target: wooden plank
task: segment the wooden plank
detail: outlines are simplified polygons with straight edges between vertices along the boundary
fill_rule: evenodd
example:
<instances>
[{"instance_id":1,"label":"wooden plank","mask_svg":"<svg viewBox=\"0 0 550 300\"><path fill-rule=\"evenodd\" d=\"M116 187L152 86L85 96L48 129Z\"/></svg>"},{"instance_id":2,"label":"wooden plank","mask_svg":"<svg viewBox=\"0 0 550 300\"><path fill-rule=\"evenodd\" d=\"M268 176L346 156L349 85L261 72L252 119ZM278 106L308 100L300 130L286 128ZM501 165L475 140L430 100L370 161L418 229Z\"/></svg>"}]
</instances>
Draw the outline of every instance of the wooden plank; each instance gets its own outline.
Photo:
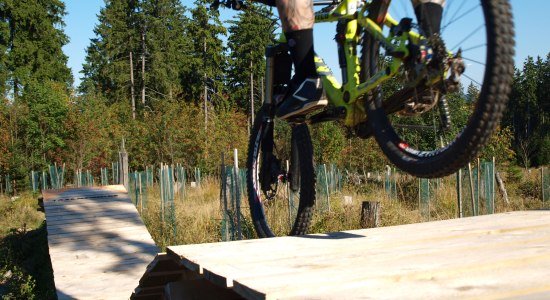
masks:
<instances>
[{"instance_id":1,"label":"wooden plank","mask_svg":"<svg viewBox=\"0 0 550 300\"><path fill-rule=\"evenodd\" d=\"M81 220L85 221L86 220L93 219L101 217L108 217L121 218L125 216L131 217L136 215L139 216L137 212L130 210L127 212L112 211L108 212L92 212L88 214L82 214L70 215L60 214L54 217L51 217L48 223L53 225L56 222L65 222L65 221L69 222L75 220Z\"/></svg>"},{"instance_id":2,"label":"wooden plank","mask_svg":"<svg viewBox=\"0 0 550 300\"><path fill-rule=\"evenodd\" d=\"M85 256L90 253L114 255L118 257L122 254L127 254L128 255L136 253L150 253L154 255L160 251L156 245L147 243L132 241L127 241L124 243L116 244L112 243L100 245L92 248L87 244L83 243L78 245L70 245L64 244L56 245L53 249L55 250L54 254L49 256L53 259L61 257L74 257Z\"/></svg>"},{"instance_id":3,"label":"wooden plank","mask_svg":"<svg viewBox=\"0 0 550 300\"><path fill-rule=\"evenodd\" d=\"M100 189L90 188L58 191L45 191L44 196L44 208L46 215L50 256L54 273L54 278L59 299L124 299L130 296L133 288L148 264L155 257L158 249L142 222L136 209L121 186L114 186Z\"/></svg>"},{"instance_id":4,"label":"wooden plank","mask_svg":"<svg viewBox=\"0 0 550 300\"><path fill-rule=\"evenodd\" d=\"M97 247L104 244L113 244L136 243L149 243L152 239L149 234L144 234L141 230L131 232L124 232L123 236L117 235L109 235L107 236L103 235L99 236L95 235L83 236L65 237L67 236L57 236L57 238L51 238L47 241L50 247L54 247L58 245L62 245L66 247L76 246L84 244L90 247Z\"/></svg>"},{"instance_id":5,"label":"wooden plank","mask_svg":"<svg viewBox=\"0 0 550 300\"><path fill-rule=\"evenodd\" d=\"M49 208L67 205L82 205L92 203L118 202L131 202L131 198L126 195L120 194L106 194L100 195L95 196L91 195L78 197L73 198L52 200L44 203L44 206Z\"/></svg>"},{"instance_id":6,"label":"wooden plank","mask_svg":"<svg viewBox=\"0 0 550 300\"><path fill-rule=\"evenodd\" d=\"M56 218L50 219L47 223L48 226L54 226L74 224L79 224L86 223L90 224L99 223L109 223L122 221L129 220L142 222L140 217L137 213L131 212L129 213L124 213L112 214L108 215L94 214L90 216L82 215L84 216L75 216L75 218L71 218L63 219Z\"/></svg>"},{"instance_id":7,"label":"wooden plank","mask_svg":"<svg viewBox=\"0 0 550 300\"><path fill-rule=\"evenodd\" d=\"M47 213L47 217L61 214L65 215L72 214L77 215L89 213L106 212L113 212L117 211L121 212L125 211L126 212L132 211L132 206L135 210L135 208L132 203L118 202L107 202L103 204L76 205L69 205L54 207L45 208L45 213Z\"/></svg>"},{"instance_id":8,"label":"wooden plank","mask_svg":"<svg viewBox=\"0 0 550 300\"><path fill-rule=\"evenodd\" d=\"M112 185L108 186L92 187L70 188L54 190L46 190L42 191L44 201L49 201L49 200L68 195L83 194L101 194L106 192L111 193L126 193L126 189L121 185Z\"/></svg>"},{"instance_id":9,"label":"wooden plank","mask_svg":"<svg viewBox=\"0 0 550 300\"><path fill-rule=\"evenodd\" d=\"M513 218L509 224L502 221L497 217L485 216L474 223L470 222L461 223L456 220L439 221L436 226L427 226L423 223L381 228L369 231L359 230L317 235L311 235L304 237L282 237L275 239L265 239L223 243L215 243L195 245L173 246L168 247L168 252L181 257L184 264L191 269L199 269L198 260L214 263L237 259L241 257L248 257L248 259L263 261L261 256L255 255L259 253L270 252L274 249L290 257L325 254L329 251L339 251L341 247L356 246L356 239L365 239L372 242L374 247L400 247L404 245L419 244L434 242L444 242L455 239L496 233L502 231L516 231L527 230L533 226L537 228L543 228L550 225L550 219L543 215L539 217L534 216L523 220L519 214L517 218ZM290 251L300 247L311 247L312 253L297 253ZM254 247L242 247L253 243ZM410 231L414 231L416 235L409 235ZM506 215L502 215L502 219L507 220ZM226 252L220 256L219 252Z\"/></svg>"},{"instance_id":10,"label":"wooden plank","mask_svg":"<svg viewBox=\"0 0 550 300\"><path fill-rule=\"evenodd\" d=\"M142 228L139 224L131 223L127 223L125 224L121 224L121 226L115 226L111 224L98 224L94 226L74 226L76 227L68 226L64 227L66 228L61 228L57 226L53 229L48 228L48 234L49 236L70 234L74 234L90 232L91 233L96 232L97 236L104 232L123 232L127 230L138 230Z\"/></svg>"},{"instance_id":11,"label":"wooden plank","mask_svg":"<svg viewBox=\"0 0 550 300\"><path fill-rule=\"evenodd\" d=\"M75 241L82 240L91 240L95 238L100 238L98 239L107 238L126 238L127 235L133 236L138 235L144 236L146 234L142 231L144 230L138 226L128 228L113 228L109 231L103 232L94 231L66 232L54 234L48 234L48 238L49 242L55 243L59 241L71 239Z\"/></svg>"},{"instance_id":12,"label":"wooden plank","mask_svg":"<svg viewBox=\"0 0 550 300\"><path fill-rule=\"evenodd\" d=\"M46 219L64 215L64 216L79 217L84 216L87 214L94 214L103 212L108 213L116 213L133 212L135 209L135 207L126 205L117 205L110 204L103 206L95 206L84 208L57 209L53 210L45 210L46 215Z\"/></svg>"},{"instance_id":13,"label":"wooden plank","mask_svg":"<svg viewBox=\"0 0 550 300\"><path fill-rule=\"evenodd\" d=\"M285 237L270 239L168 247L168 254L179 256L184 266L203 274L205 278L217 285L231 287L241 295L249 299L312 298L317 299L362 298L433 298L498 297L502 295L509 297L536 295L545 297L550 296L550 288L545 281L550 275L550 211L512 212L511 213L426 223L299 237Z\"/></svg>"},{"instance_id":14,"label":"wooden plank","mask_svg":"<svg viewBox=\"0 0 550 300\"><path fill-rule=\"evenodd\" d=\"M109 227L115 224L118 226L127 226L139 224L142 224L141 218L136 214L132 215L134 216L121 218L106 217L88 218L84 218L79 221L59 222L55 222L56 220L54 218L54 222L50 223L48 221L47 225L48 229L54 231L58 229L63 230L68 228L72 229L73 232L80 228L96 228L99 226L105 226Z\"/></svg>"}]
</instances>

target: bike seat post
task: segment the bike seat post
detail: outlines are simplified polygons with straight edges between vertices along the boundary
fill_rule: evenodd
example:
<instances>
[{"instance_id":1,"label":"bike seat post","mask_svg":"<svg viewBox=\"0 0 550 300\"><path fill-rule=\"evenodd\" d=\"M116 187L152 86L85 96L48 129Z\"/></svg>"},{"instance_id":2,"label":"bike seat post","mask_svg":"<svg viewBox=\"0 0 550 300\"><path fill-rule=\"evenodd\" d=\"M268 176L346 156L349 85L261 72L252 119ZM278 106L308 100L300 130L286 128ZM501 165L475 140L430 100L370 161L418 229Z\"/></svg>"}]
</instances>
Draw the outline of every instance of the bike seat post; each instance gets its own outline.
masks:
<instances>
[{"instance_id":1,"label":"bike seat post","mask_svg":"<svg viewBox=\"0 0 550 300\"><path fill-rule=\"evenodd\" d=\"M266 61L265 84L265 93L264 104L271 105L273 98L273 87L274 67L274 63L276 51L275 46L267 46L265 51Z\"/></svg>"}]
</instances>

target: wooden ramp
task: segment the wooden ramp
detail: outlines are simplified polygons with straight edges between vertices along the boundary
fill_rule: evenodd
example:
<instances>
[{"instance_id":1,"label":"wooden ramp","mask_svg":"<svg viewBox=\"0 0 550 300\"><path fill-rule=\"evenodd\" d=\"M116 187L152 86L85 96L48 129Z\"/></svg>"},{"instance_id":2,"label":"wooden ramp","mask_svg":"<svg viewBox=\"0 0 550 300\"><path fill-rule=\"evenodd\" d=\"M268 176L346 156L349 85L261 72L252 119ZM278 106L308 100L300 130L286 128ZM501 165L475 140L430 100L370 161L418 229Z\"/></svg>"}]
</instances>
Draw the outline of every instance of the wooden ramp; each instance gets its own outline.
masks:
<instances>
[{"instance_id":1,"label":"wooden ramp","mask_svg":"<svg viewBox=\"0 0 550 300\"><path fill-rule=\"evenodd\" d=\"M86 188L55 190L49 190L42 192L47 225L49 250L57 293L59 299L127 299L141 276L145 268L158 253L158 249L140 218L124 187L119 185L94 188Z\"/></svg>"},{"instance_id":2,"label":"wooden ramp","mask_svg":"<svg viewBox=\"0 0 550 300\"><path fill-rule=\"evenodd\" d=\"M248 299L425 299L494 299L511 298L550 299L550 211L528 211L416 224L297 237L284 237L268 239L168 247L167 254L157 257L141 280L141 284L149 284L150 290L156 288L157 297L164 296L167 300L185 296L191 299L207 299L212 287L205 288L204 280L221 291L232 292L227 298L234 299L241 297ZM156 275L165 271L156 262L169 259L173 260L171 266L181 275L152 282ZM145 299L147 292L140 286L135 291L133 299ZM209 299L222 299L212 295Z\"/></svg>"}]
</instances>

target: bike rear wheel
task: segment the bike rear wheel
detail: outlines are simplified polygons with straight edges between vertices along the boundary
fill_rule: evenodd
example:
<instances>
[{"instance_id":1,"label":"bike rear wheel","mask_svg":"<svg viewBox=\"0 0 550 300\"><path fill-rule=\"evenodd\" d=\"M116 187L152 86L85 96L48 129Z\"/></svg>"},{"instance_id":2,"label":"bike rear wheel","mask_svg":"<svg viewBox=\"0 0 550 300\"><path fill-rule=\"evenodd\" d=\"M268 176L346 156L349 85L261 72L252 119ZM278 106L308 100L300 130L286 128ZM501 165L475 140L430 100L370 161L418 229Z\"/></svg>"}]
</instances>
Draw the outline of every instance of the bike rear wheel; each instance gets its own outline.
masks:
<instances>
[{"instance_id":1,"label":"bike rear wheel","mask_svg":"<svg viewBox=\"0 0 550 300\"><path fill-rule=\"evenodd\" d=\"M250 212L257 235L261 238L282 235L301 235L306 234L311 222L315 200L315 176L313 158L313 148L307 124L288 125L285 121L276 120L270 112L271 107L265 104L256 116L249 142L247 165L247 184ZM298 201L297 210L294 210L289 198L291 190L297 192ZM291 162L290 168L286 168L286 159Z\"/></svg>"},{"instance_id":2,"label":"bike rear wheel","mask_svg":"<svg viewBox=\"0 0 550 300\"><path fill-rule=\"evenodd\" d=\"M378 88L367 96L367 111L370 127L379 145L389 160L399 168L413 175L426 178L441 177L454 173L478 155L483 146L487 144L492 134L496 129L506 107L514 70L514 34L511 9L508 0L484 0L480 1L456 0L448 0L443 15L441 39L454 54L461 48L463 60L467 65L461 77L461 85L457 92L451 93L440 90L436 91L442 97L429 112L414 116L401 110L400 115L388 116L388 110L392 113L398 111L388 103L388 99L395 99L399 92L403 92L408 78L407 72L403 72L384 86ZM384 51L373 37L365 32L362 43L362 82L384 67ZM405 1L410 7L401 7L404 1L391 1L389 12L395 16L400 11L415 20L410 1ZM415 89L402 94L411 95L413 106L419 94L428 93Z\"/></svg>"}]
</instances>

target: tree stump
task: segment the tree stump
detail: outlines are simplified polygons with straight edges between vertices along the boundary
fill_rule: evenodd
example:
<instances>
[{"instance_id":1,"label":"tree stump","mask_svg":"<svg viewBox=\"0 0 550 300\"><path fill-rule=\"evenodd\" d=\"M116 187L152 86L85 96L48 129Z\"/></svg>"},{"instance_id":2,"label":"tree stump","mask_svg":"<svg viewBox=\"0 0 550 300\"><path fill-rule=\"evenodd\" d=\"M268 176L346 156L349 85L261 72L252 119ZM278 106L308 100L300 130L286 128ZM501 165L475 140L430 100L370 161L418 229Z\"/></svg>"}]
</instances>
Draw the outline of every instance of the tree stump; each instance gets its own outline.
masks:
<instances>
[{"instance_id":1,"label":"tree stump","mask_svg":"<svg viewBox=\"0 0 550 300\"><path fill-rule=\"evenodd\" d=\"M374 228L379 226L380 220L380 201L363 201L362 204L361 215L361 219L360 224L362 228Z\"/></svg>"}]
</instances>

